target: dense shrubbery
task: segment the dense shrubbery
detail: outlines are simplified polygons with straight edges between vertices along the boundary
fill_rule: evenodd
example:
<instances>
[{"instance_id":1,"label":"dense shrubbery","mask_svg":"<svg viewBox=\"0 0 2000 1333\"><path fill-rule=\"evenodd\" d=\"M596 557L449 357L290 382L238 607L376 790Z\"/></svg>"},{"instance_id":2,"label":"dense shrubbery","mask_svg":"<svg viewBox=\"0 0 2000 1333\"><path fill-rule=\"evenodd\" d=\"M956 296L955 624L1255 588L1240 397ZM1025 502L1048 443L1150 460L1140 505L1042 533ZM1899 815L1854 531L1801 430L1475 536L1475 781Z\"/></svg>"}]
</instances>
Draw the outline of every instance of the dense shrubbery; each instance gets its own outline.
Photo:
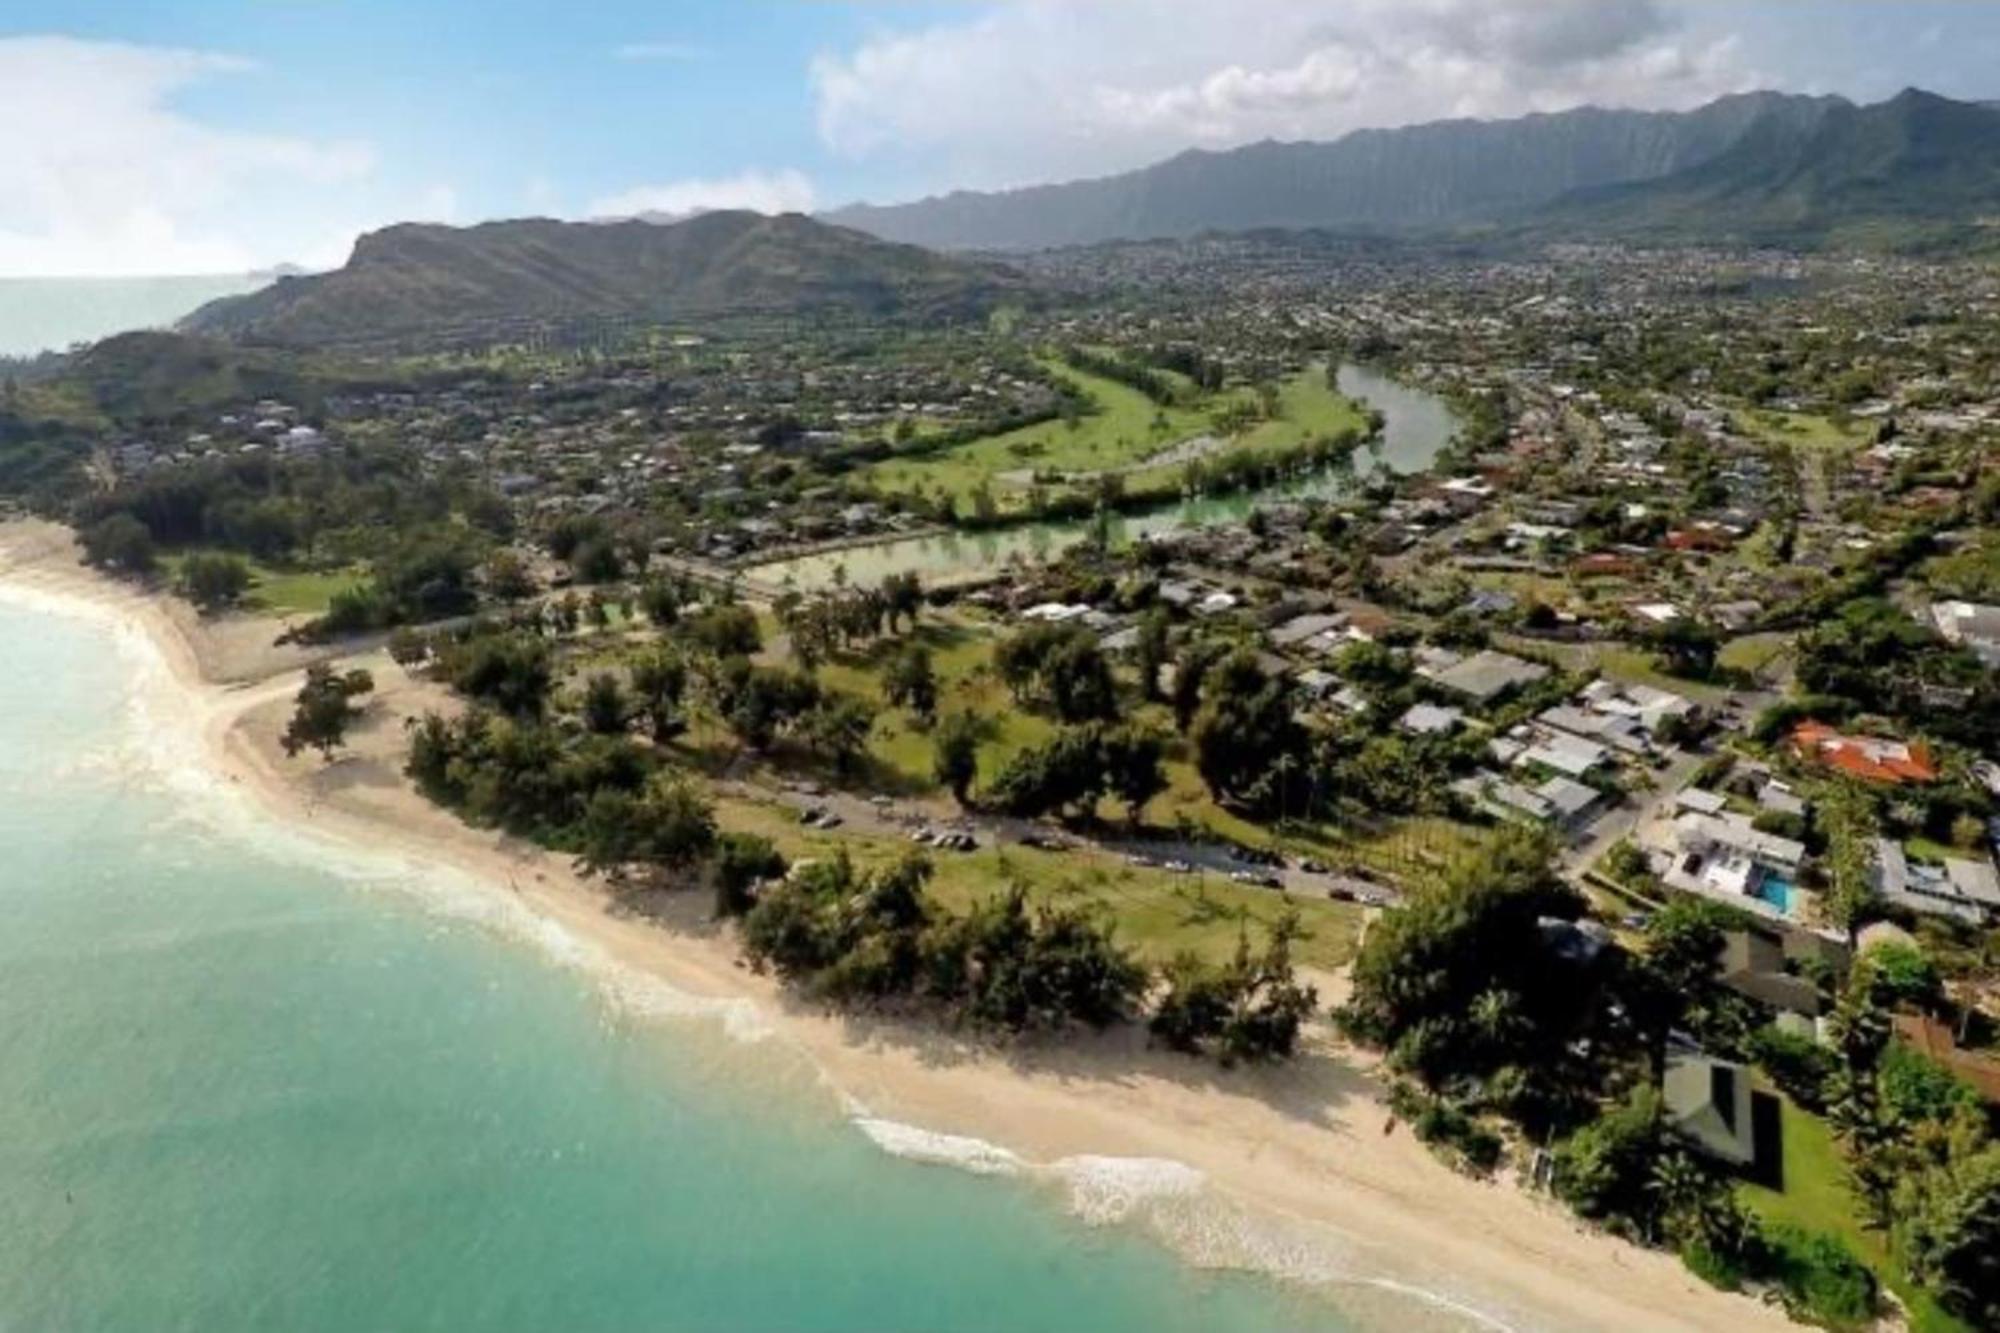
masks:
<instances>
[{"instance_id":1,"label":"dense shrubbery","mask_svg":"<svg viewBox=\"0 0 2000 1333\"><path fill-rule=\"evenodd\" d=\"M1167 780L1162 764L1165 743L1156 734L1135 726L1113 727L1099 724L1064 728L1044 744L1021 750L1011 758L986 792L986 802L1010 813L1030 817L1063 812L1093 817L1098 801L1112 795L1125 803L1128 820L1138 823L1148 800L1166 788Z\"/></svg>"},{"instance_id":2,"label":"dense shrubbery","mask_svg":"<svg viewBox=\"0 0 2000 1333\"><path fill-rule=\"evenodd\" d=\"M1461 865L1440 882L1418 887L1399 910L1386 914L1370 931L1353 968L1354 993L1339 1014L1348 1032L1388 1052L1391 1065L1436 1090L1450 1086L1484 1088L1486 1096L1541 1119L1556 1113L1553 1104L1592 1094L1594 1080L1578 1067L1577 1038L1598 1031L1600 978L1586 967L1563 964L1550 951L1541 922L1574 920L1584 908L1579 896L1552 873L1546 844L1521 830L1507 829L1497 835L1484 858Z\"/></svg>"},{"instance_id":3,"label":"dense shrubbery","mask_svg":"<svg viewBox=\"0 0 2000 1333\"><path fill-rule=\"evenodd\" d=\"M942 912L924 891L931 865L916 855L871 873L858 872L844 852L833 860L800 866L783 882L765 890L743 920L743 944L750 959L813 993L835 1001L906 999L932 1004L973 1025L1009 1031L1053 1030L1077 1023L1099 1028L1129 1016L1144 989L1145 973L1097 920L1077 910L1047 906L1030 911L1019 889L981 903L964 916Z\"/></svg>"},{"instance_id":4,"label":"dense shrubbery","mask_svg":"<svg viewBox=\"0 0 2000 1333\"><path fill-rule=\"evenodd\" d=\"M1176 956L1165 969L1166 990L1158 1003L1150 1025L1153 1034L1169 1046L1190 1053L1213 1050L1225 1064L1291 1056L1301 1027L1317 1005L1317 991L1296 981L1289 952L1301 929L1297 913L1291 910L1274 923L1264 954L1253 957L1247 934L1240 936L1236 955L1230 963L1217 967L1188 952Z\"/></svg>"}]
</instances>

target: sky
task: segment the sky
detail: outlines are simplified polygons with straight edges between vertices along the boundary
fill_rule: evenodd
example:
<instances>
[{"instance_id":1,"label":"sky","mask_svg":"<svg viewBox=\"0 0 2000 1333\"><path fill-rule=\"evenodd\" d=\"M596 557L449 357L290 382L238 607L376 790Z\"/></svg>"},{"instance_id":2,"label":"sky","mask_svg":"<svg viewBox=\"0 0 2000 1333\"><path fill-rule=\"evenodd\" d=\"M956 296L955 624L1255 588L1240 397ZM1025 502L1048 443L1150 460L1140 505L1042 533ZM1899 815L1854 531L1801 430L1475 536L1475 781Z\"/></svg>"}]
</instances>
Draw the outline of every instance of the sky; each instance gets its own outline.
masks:
<instances>
[{"instance_id":1,"label":"sky","mask_svg":"<svg viewBox=\"0 0 2000 1333\"><path fill-rule=\"evenodd\" d=\"M579 218L729 207L800 211L1098 175L1142 166L1191 147L1221 148L1265 138L1333 138L1353 128L1601 105L1676 109L1759 86L1880 100L1911 84L1957 97L2000 97L2000 3L1932 0L849 0L0 0L0 277L235 272L285 263L324 268L341 262L358 233L396 221L468 222L529 214Z\"/></svg>"}]
</instances>

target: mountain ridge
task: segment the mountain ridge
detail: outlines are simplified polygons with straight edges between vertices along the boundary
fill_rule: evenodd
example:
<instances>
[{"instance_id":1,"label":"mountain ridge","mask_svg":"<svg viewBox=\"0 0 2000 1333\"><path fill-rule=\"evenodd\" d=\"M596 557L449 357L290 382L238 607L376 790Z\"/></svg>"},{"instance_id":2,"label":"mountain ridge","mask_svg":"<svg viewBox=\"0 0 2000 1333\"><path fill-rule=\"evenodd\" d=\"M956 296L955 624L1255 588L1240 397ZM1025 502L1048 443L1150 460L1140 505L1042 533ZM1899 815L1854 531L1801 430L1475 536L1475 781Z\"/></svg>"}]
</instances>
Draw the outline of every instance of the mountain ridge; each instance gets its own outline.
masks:
<instances>
[{"instance_id":1,"label":"mountain ridge","mask_svg":"<svg viewBox=\"0 0 2000 1333\"><path fill-rule=\"evenodd\" d=\"M262 291L205 305L181 323L187 331L255 343L321 346L455 338L581 321L631 319L660 322L744 315L850 314L939 317L974 316L1026 290L1026 279L998 262L944 256L805 217L725 210L666 225L644 221L572 222L543 218L505 220L460 227L406 222L359 237L345 266L324 274L283 278Z\"/></svg>"},{"instance_id":2,"label":"mountain ridge","mask_svg":"<svg viewBox=\"0 0 2000 1333\"><path fill-rule=\"evenodd\" d=\"M959 191L899 205L850 205L823 217L891 239L943 249L1024 250L1275 228L1434 235L1490 229L1527 236L1542 231L1645 236L1644 219L1620 211L1640 207L1649 183L1671 180L1680 192L1718 191L1720 235L1850 233L1871 215L1886 219L2000 206L2000 188L1990 188L1983 168L1956 182L1912 148L1899 161L1908 174L1890 189L1869 189L1866 173L1834 171L1793 203L1841 216L1842 229L1816 229L1803 214L1788 228L1729 216L1729 207L1746 207L1756 182L1703 186L1702 170L1787 171L1809 181L1813 151L1830 156L1829 170L1861 150L1841 141L1880 133L1881 124L1918 109L1958 127L1946 136L1979 160L2000 149L2000 115L1991 106L1908 90L1897 98L1863 107L1844 98L1763 91L1728 95L1687 111L1630 111L1589 106L1504 120L1445 120L1395 128L1355 130L1332 141L1260 142L1226 150L1191 149L1134 172L998 192ZM1702 240L1698 217L1684 216L1658 231L1663 238ZM1937 196L1907 198L1911 181ZM1866 205L1833 197L1838 183Z\"/></svg>"}]
</instances>

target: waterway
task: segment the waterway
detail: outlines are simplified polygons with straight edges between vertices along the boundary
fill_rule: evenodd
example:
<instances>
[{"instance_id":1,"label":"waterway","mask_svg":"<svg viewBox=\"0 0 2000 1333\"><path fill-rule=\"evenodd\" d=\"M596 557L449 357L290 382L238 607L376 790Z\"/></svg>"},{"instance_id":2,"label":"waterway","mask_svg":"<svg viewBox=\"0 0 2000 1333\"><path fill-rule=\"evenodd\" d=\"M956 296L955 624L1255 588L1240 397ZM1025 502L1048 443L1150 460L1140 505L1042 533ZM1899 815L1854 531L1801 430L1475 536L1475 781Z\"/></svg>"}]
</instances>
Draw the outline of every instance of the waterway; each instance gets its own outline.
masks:
<instances>
[{"instance_id":1,"label":"waterway","mask_svg":"<svg viewBox=\"0 0 2000 1333\"><path fill-rule=\"evenodd\" d=\"M1190 499L1156 509L1116 516L1110 521L1109 536L1114 545L1181 530L1239 522L1257 505L1273 500L1333 497L1351 493L1361 479L1378 470L1400 475L1426 470L1454 436L1460 422L1447 404L1436 395L1398 381L1377 368L1345 362L1337 370L1337 385L1343 394L1383 414L1381 434L1356 452L1350 464L1331 466L1266 487ZM789 586L804 590L828 586L841 576L854 585L872 585L891 575L914 572L928 584L950 583L986 575L1013 562L1043 563L1088 538L1096 525L1088 519L1023 523L986 531L930 534L790 558L751 567L745 573L763 586Z\"/></svg>"}]
</instances>

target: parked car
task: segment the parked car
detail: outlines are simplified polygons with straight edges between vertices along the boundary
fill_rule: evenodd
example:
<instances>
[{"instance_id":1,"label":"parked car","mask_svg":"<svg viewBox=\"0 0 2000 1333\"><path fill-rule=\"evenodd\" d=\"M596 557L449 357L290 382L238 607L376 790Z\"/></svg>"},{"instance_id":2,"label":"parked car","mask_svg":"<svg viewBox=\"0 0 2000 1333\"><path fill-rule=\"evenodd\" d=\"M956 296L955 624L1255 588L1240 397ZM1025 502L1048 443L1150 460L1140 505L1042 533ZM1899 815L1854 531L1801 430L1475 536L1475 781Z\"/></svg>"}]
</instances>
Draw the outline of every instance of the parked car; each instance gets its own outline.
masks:
<instances>
[{"instance_id":1,"label":"parked car","mask_svg":"<svg viewBox=\"0 0 2000 1333\"><path fill-rule=\"evenodd\" d=\"M1173 873L1182 874L1192 873L1194 869L1193 865L1182 859L1168 859L1163 864L1165 869Z\"/></svg>"},{"instance_id":2,"label":"parked car","mask_svg":"<svg viewBox=\"0 0 2000 1333\"><path fill-rule=\"evenodd\" d=\"M1247 870L1239 870L1230 873L1229 878L1234 882L1250 886L1273 888L1283 888L1282 881L1278 876L1267 872Z\"/></svg>"}]
</instances>

